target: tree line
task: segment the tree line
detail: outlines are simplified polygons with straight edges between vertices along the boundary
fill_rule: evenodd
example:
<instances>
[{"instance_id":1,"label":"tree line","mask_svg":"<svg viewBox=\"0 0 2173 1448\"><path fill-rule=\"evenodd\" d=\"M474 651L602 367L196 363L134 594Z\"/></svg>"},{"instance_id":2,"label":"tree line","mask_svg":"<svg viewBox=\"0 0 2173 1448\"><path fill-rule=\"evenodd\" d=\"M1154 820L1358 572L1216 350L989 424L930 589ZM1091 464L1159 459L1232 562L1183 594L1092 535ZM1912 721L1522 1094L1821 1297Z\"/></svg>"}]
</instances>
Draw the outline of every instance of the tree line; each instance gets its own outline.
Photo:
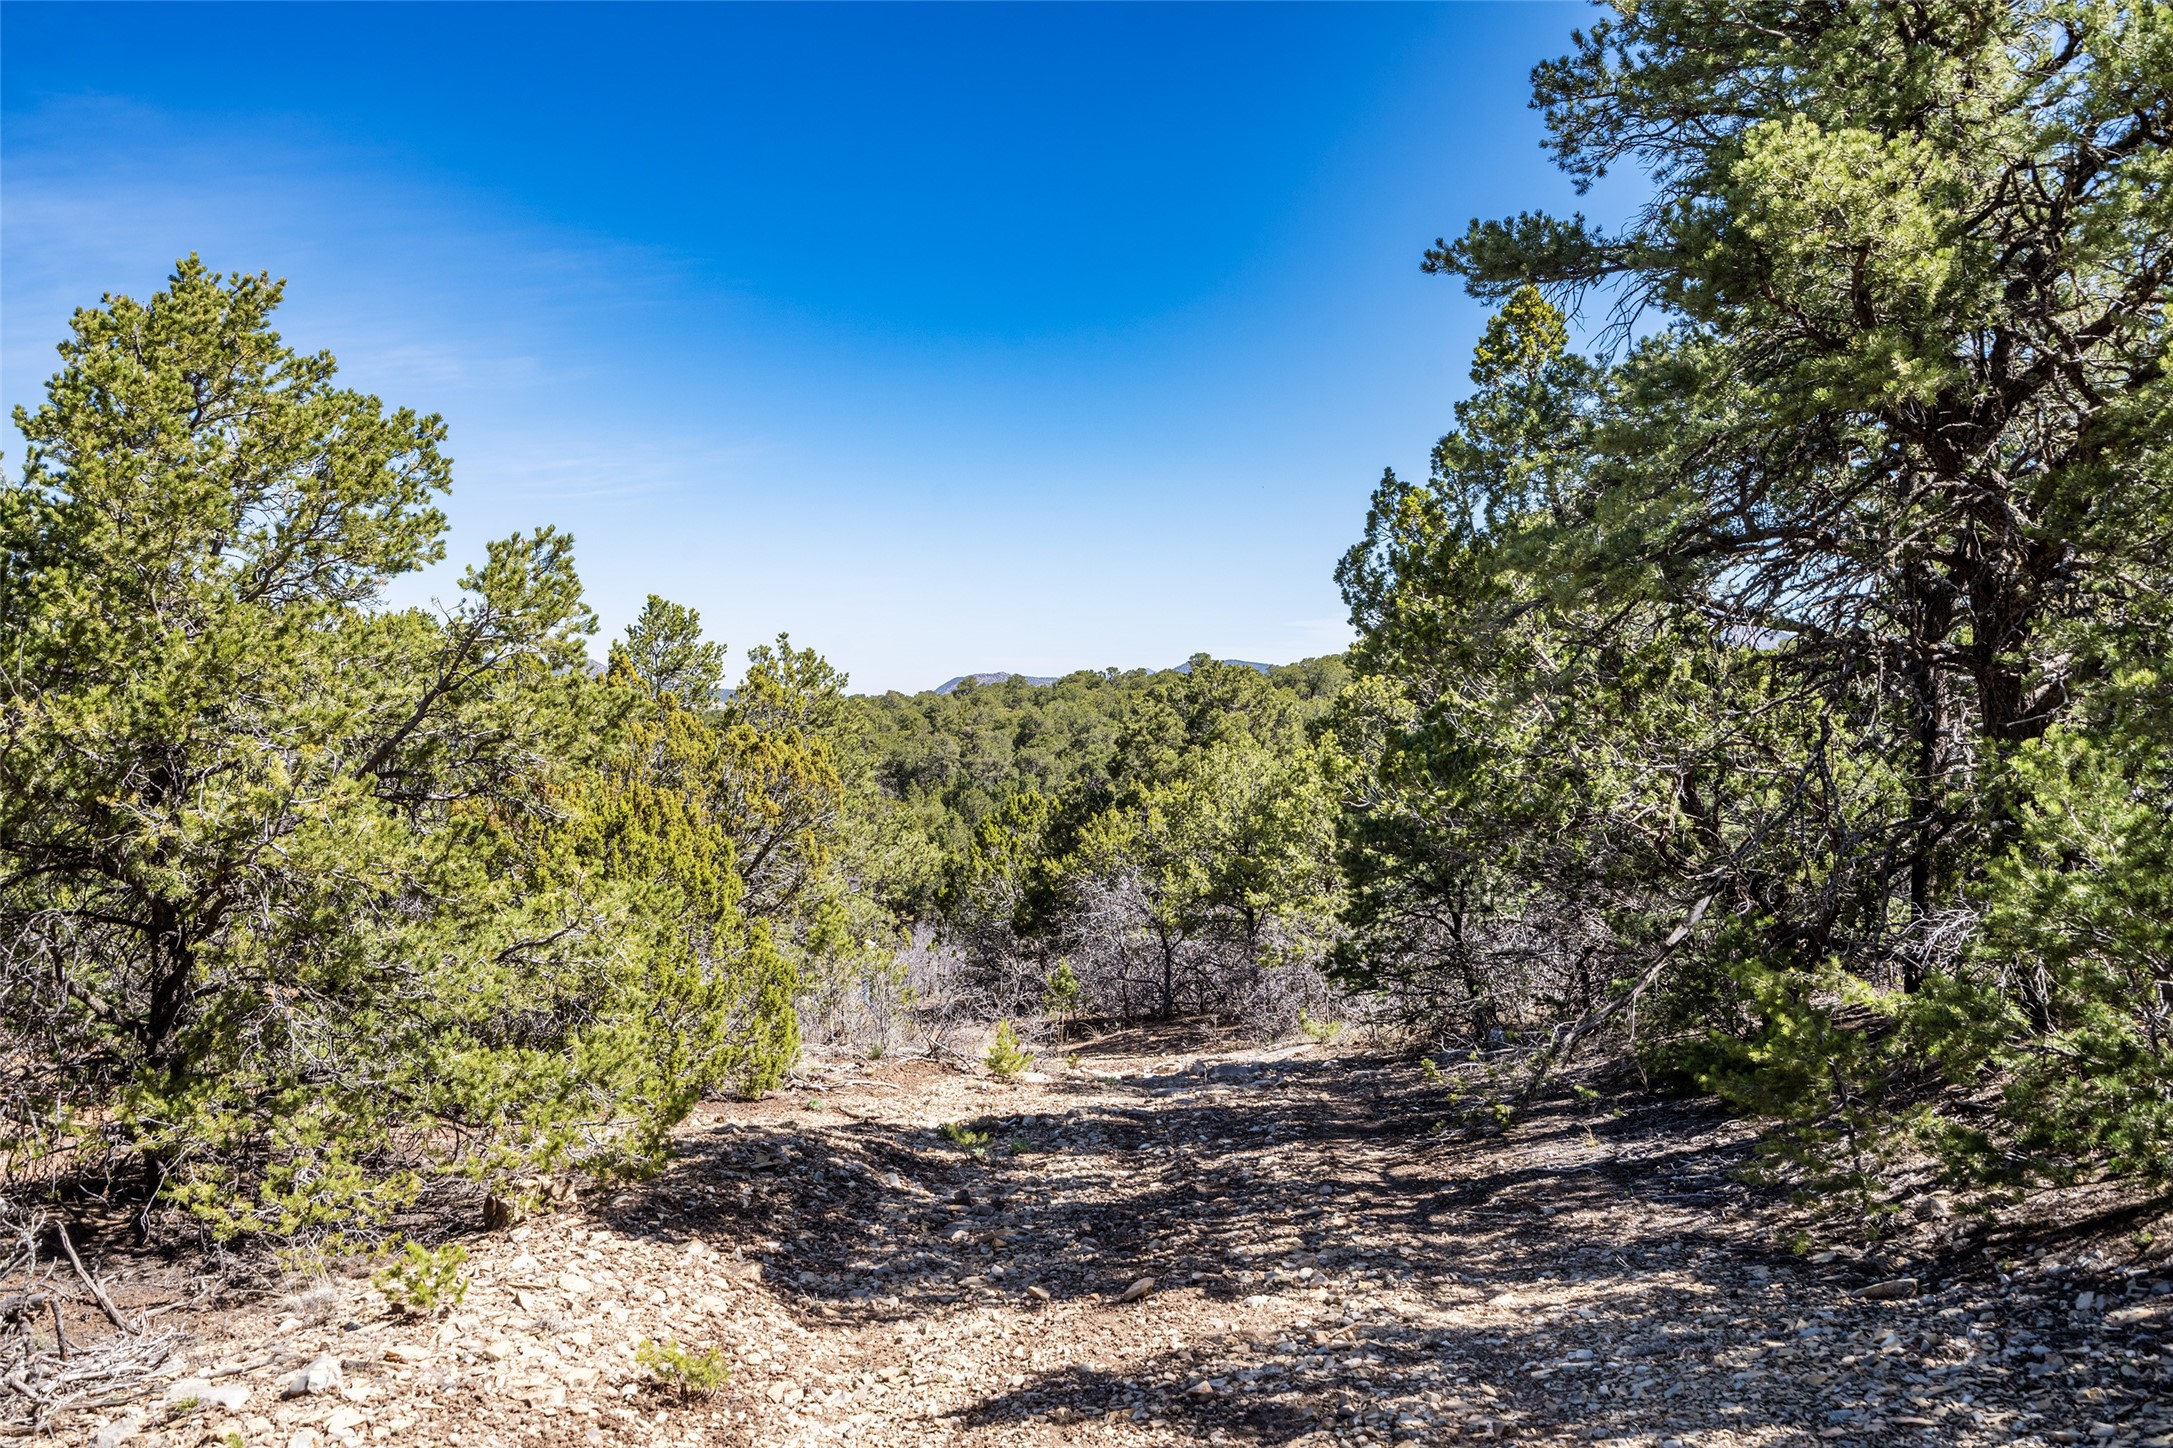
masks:
<instances>
[{"instance_id":1,"label":"tree line","mask_svg":"<svg viewBox=\"0 0 2173 1448\"><path fill-rule=\"evenodd\" d=\"M78 311L0 511L0 1113L8 1188L131 1193L188 1209L214 1235L322 1245L377 1238L438 1198L536 1191L559 1174L641 1172L703 1093L773 1086L798 1052L800 1026L849 996L913 1008L903 955L934 945L988 1014L1218 1015L1282 1022L1340 990L1437 1048L1516 1055L1537 1076L1593 1042L1789 1125L1777 1139L1802 1181L1870 1192L1894 1152L1923 1147L1958 1179L1998 1183L2173 1170L2173 711L2166 678L2173 509L2173 201L2173 8L2032 0L1876 7L1654 0L1612 12L1533 74L1551 150L1580 186L1630 165L1651 195L1621 229L1537 213L1473 225L1423 261L1497 306L1425 479L1384 475L1338 576L1358 637L1347 655L1269 671L1215 663L869 699L789 639L752 650L737 678L692 611L657 598L599 660L567 537L545 528L490 544L443 607L393 606L386 587L445 556L443 423L339 386L331 358L288 349L269 324L280 286L183 261L164 292Z\"/></svg>"}]
</instances>

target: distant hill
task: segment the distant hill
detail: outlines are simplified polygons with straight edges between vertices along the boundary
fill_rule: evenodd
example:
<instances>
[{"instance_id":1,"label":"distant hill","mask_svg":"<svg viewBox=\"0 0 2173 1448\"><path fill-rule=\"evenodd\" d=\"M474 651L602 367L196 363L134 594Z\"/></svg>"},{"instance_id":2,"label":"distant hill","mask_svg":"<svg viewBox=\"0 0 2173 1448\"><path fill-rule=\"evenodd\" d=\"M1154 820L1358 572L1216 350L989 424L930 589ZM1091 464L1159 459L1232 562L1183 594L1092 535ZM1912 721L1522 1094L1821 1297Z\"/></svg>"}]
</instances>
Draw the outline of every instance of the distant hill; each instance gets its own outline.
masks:
<instances>
[{"instance_id":1,"label":"distant hill","mask_svg":"<svg viewBox=\"0 0 2173 1448\"><path fill-rule=\"evenodd\" d=\"M1234 659L1225 659L1220 661L1224 666L1239 667L1248 667L1266 675L1277 666L1260 662ZM1172 671L1180 673L1189 673L1191 665L1189 661L1175 666Z\"/></svg>"},{"instance_id":2,"label":"distant hill","mask_svg":"<svg viewBox=\"0 0 2173 1448\"><path fill-rule=\"evenodd\" d=\"M1058 682L1058 676L1032 676L1016 675L1006 672L985 672L955 677L938 686L934 692L947 695L953 693L969 679L979 686L993 685L1007 682L1015 678L1029 685L1042 686Z\"/></svg>"},{"instance_id":3,"label":"distant hill","mask_svg":"<svg viewBox=\"0 0 2173 1448\"><path fill-rule=\"evenodd\" d=\"M951 694L970 679L978 686L1001 684L1016 679L1031 686L1044 686L1058 682L1061 676L1038 676L1016 675L1007 672L995 671L956 676L939 685L934 692L946 695ZM1229 666L1251 667L1264 675L1276 666L1253 661L1229 659L1220 661ZM1174 666L1172 672L1189 673L1191 665L1187 662Z\"/></svg>"}]
</instances>

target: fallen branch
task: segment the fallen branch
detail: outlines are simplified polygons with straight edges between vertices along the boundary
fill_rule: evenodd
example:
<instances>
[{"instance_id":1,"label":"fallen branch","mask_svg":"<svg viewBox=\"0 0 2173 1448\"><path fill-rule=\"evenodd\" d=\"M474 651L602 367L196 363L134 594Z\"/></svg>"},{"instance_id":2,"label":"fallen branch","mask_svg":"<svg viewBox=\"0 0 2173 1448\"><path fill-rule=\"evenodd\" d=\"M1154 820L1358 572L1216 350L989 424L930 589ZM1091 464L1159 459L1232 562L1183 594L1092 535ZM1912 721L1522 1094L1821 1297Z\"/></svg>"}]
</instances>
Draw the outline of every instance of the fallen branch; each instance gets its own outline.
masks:
<instances>
[{"instance_id":1,"label":"fallen branch","mask_svg":"<svg viewBox=\"0 0 2173 1448\"><path fill-rule=\"evenodd\" d=\"M63 1223L55 1222L58 1238L75 1272L93 1295L104 1314L115 1327L125 1332L131 1330L104 1289L88 1271L82 1263Z\"/></svg>"}]
</instances>

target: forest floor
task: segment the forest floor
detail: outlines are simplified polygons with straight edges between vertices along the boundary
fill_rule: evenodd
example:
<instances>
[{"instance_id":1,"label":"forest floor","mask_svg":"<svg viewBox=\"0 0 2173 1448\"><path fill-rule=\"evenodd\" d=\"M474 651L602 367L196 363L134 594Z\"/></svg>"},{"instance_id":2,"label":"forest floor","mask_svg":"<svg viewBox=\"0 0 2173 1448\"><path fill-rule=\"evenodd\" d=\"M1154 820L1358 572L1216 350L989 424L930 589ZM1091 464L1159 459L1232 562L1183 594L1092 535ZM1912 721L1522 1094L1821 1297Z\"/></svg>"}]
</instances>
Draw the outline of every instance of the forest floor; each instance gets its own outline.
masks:
<instances>
[{"instance_id":1,"label":"forest floor","mask_svg":"<svg viewBox=\"0 0 2173 1448\"><path fill-rule=\"evenodd\" d=\"M1094 1445L1511 1442L1633 1445L2173 1443L2173 1269L2164 1207L2082 1192L1986 1229L1927 1196L1880 1249L1789 1247L1798 1221L1776 1193L1744 1184L1755 1130L1702 1105L1609 1088L1538 1103L1500 1135L1450 1127L1441 1084L1408 1061L1309 1045L1264 1049L1198 1033L1113 1036L1085 1046L1079 1067L1010 1083L927 1061L817 1062L768 1100L707 1106L681 1130L675 1162L658 1178L468 1241L472 1288L448 1317L393 1314L362 1274L287 1297L185 1287L172 1265L107 1263L123 1314L156 1304L185 1345L146 1396L55 1423L62 1441L295 1448L336 1444ZM718 1347L734 1374L722 1391L681 1401L635 1365L643 1338ZM281 1396L317 1362L320 1391ZM987 1141L958 1143L938 1129L954 1122Z\"/></svg>"}]
</instances>

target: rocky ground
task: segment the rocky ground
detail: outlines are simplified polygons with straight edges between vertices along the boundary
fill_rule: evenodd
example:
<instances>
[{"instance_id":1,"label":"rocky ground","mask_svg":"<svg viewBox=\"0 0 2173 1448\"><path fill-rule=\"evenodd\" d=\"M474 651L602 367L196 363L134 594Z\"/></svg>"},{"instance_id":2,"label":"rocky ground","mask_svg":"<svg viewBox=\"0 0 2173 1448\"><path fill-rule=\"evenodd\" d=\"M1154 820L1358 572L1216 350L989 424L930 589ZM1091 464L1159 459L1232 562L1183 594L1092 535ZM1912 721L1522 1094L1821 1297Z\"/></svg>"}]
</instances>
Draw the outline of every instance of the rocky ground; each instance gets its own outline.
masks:
<instances>
[{"instance_id":1,"label":"rocky ground","mask_svg":"<svg viewBox=\"0 0 2173 1448\"><path fill-rule=\"evenodd\" d=\"M1319 1048L1241 1049L1210 1037L1127 1037L1091 1045L1076 1067L1010 1084L930 1061L821 1064L765 1102L708 1107L684 1128L673 1169L643 1186L469 1239L471 1290L449 1317L393 1314L361 1275L261 1302L191 1295L166 1267L112 1268L124 1312L151 1302L184 1344L151 1394L59 1421L63 1441L173 1445L486 1444L1325 1444L1488 1440L1629 1445L2173 1443L2173 1222L2132 1200L2073 1197L1988 1229L1929 1196L1877 1253L1836 1244L1791 1251L1783 1206L1738 1178L1752 1145L1750 1128L1700 1107L1625 1091L1563 1094L1494 1136L1454 1127L1442 1083L1411 1063ZM734 1372L721 1392L682 1399L635 1364L637 1342L662 1338L719 1350Z\"/></svg>"}]
</instances>

